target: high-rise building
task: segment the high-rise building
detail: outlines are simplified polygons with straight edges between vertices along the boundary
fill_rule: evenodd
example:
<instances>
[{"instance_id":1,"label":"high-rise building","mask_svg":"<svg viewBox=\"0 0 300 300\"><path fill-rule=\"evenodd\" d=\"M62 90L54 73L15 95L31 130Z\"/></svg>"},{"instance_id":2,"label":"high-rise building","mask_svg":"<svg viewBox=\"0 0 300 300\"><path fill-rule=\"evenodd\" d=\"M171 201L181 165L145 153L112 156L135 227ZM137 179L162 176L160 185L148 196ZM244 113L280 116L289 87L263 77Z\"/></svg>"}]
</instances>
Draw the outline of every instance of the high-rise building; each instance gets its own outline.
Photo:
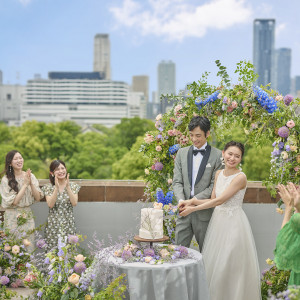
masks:
<instances>
[{"instance_id":1,"label":"high-rise building","mask_svg":"<svg viewBox=\"0 0 300 300\"><path fill-rule=\"evenodd\" d=\"M22 99L23 95L25 91L25 86L17 85L0 85L0 121L4 121L5 123L18 124L20 120L20 114Z\"/></svg>"},{"instance_id":2,"label":"high-rise building","mask_svg":"<svg viewBox=\"0 0 300 300\"><path fill-rule=\"evenodd\" d=\"M159 63L158 68L158 99L160 99L161 100L160 105L161 103L160 111L161 113L165 113L167 109L168 105L169 107L173 105L173 103L168 103L165 99L161 99L162 94L163 95L172 94L176 94L176 68L175 64L171 61L163 61Z\"/></svg>"},{"instance_id":3,"label":"high-rise building","mask_svg":"<svg viewBox=\"0 0 300 300\"><path fill-rule=\"evenodd\" d=\"M132 79L132 86L131 88L133 92L142 92L144 96L144 102L141 103L142 107L141 108L142 113L143 111L142 118L146 118L147 116L147 108L149 100L149 77L145 75L140 75L138 76L133 76Z\"/></svg>"},{"instance_id":4,"label":"high-rise building","mask_svg":"<svg viewBox=\"0 0 300 300\"><path fill-rule=\"evenodd\" d=\"M280 49L276 49L275 54L274 75L274 79L272 83L272 87L276 90L283 95L289 94L291 90L291 49L289 48L278 48Z\"/></svg>"},{"instance_id":5,"label":"high-rise building","mask_svg":"<svg viewBox=\"0 0 300 300\"><path fill-rule=\"evenodd\" d=\"M275 19L255 19L253 25L253 61L254 67L256 72L259 76L257 80L257 85L266 85L272 82L274 75L274 62L275 28Z\"/></svg>"},{"instance_id":6,"label":"high-rise building","mask_svg":"<svg viewBox=\"0 0 300 300\"><path fill-rule=\"evenodd\" d=\"M99 72L103 74L103 79L108 80L112 79L111 78L111 74L110 57L110 46L109 35L107 34L97 34L94 39L94 69L93 67L94 72Z\"/></svg>"},{"instance_id":7,"label":"high-rise building","mask_svg":"<svg viewBox=\"0 0 300 300\"><path fill-rule=\"evenodd\" d=\"M293 95L300 98L300 76L295 76L293 80L293 84L292 91Z\"/></svg>"}]
</instances>

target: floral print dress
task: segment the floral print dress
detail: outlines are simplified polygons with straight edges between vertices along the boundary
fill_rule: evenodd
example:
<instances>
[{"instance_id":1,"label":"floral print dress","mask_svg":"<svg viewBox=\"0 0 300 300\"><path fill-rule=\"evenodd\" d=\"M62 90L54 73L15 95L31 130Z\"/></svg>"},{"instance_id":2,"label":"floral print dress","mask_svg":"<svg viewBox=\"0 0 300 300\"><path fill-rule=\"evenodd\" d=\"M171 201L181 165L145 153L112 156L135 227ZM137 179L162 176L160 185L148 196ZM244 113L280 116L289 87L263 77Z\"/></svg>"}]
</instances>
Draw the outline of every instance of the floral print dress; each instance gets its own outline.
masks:
<instances>
[{"instance_id":1,"label":"floral print dress","mask_svg":"<svg viewBox=\"0 0 300 300\"><path fill-rule=\"evenodd\" d=\"M0 189L0 193L2 197L2 207L5 208L4 221L4 228L21 233L22 232L26 233L35 229L35 224L32 211L30 207L35 201L33 196L32 191L30 186L27 187L23 196L17 205L13 205L13 203L17 194L14 190L12 190L8 184L8 180L5 174L1 181ZM26 235L26 237L31 243L27 248L31 253L34 249L35 240L34 238L34 234ZM42 198L42 192L39 187L39 183L35 176L31 173L31 180L35 187L40 193ZM21 189L24 183L24 178L17 178L18 186L19 190ZM26 221L21 225L18 224L18 216L22 216Z\"/></svg>"},{"instance_id":2,"label":"floral print dress","mask_svg":"<svg viewBox=\"0 0 300 300\"><path fill-rule=\"evenodd\" d=\"M49 208L49 212L48 219L45 229L45 240L47 244L46 250L47 252L56 247L57 247L59 235L64 240L68 235L72 235L76 233L76 231L72 205L68 194L66 189L66 187L62 193L58 192L57 199L55 204L53 208ZM50 183L42 187L42 191L44 192L45 196L52 196L55 186ZM79 185L71 182L70 185L71 189L74 194L78 193L80 189Z\"/></svg>"}]
</instances>

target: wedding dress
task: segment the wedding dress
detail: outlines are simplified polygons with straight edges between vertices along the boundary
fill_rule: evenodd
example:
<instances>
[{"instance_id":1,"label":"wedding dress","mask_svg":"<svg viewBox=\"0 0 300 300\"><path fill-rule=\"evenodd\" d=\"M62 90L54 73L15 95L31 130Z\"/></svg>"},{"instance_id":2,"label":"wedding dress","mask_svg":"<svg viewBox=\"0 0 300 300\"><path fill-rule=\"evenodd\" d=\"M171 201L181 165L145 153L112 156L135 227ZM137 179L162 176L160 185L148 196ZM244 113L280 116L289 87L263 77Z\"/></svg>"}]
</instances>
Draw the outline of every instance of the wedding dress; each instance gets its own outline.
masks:
<instances>
[{"instance_id":1,"label":"wedding dress","mask_svg":"<svg viewBox=\"0 0 300 300\"><path fill-rule=\"evenodd\" d=\"M248 220L242 208L243 200L246 188L237 193L223 204L215 208L211 219L208 228L204 242L203 252L203 256L210 293L210 300L257 300L261 299L260 288L260 274L255 244L250 225ZM229 185L232 180L242 172L226 177L223 170L222 170L217 178L216 187L216 196L218 197Z\"/></svg>"}]
</instances>

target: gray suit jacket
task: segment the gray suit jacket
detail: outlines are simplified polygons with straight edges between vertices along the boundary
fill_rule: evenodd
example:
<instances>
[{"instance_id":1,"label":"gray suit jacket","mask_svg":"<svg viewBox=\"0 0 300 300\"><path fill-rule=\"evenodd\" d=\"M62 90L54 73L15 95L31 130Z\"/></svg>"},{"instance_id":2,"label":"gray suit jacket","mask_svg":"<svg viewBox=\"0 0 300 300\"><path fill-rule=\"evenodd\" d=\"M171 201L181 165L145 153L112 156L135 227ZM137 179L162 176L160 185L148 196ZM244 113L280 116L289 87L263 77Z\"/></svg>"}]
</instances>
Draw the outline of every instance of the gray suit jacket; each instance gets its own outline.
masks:
<instances>
[{"instance_id":1,"label":"gray suit jacket","mask_svg":"<svg viewBox=\"0 0 300 300\"><path fill-rule=\"evenodd\" d=\"M217 170L222 169L222 161L221 163L222 152L218 149L207 145L206 152L202 160L195 183L194 190L194 196L198 199L209 199L213 190L215 175ZM173 191L178 202L181 199L186 200L191 198L192 180L193 158L193 146L189 146L179 150L176 156L174 168L173 184ZM198 211L201 220L206 221L210 219L213 209L206 209L208 210Z\"/></svg>"}]
</instances>

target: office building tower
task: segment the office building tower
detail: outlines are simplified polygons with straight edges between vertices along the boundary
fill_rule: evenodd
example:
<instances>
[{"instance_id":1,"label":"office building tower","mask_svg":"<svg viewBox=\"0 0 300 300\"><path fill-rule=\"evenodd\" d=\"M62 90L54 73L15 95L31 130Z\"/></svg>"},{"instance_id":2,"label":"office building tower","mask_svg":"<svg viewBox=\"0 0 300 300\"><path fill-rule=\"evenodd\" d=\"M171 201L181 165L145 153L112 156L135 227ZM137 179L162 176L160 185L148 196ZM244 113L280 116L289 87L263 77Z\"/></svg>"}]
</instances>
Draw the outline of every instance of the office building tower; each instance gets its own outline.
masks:
<instances>
[{"instance_id":1,"label":"office building tower","mask_svg":"<svg viewBox=\"0 0 300 300\"><path fill-rule=\"evenodd\" d=\"M20 117L20 111L22 100L23 95L24 97L25 90L25 86L17 85L0 85L0 121L2 121L9 124L10 125L19 125Z\"/></svg>"},{"instance_id":2,"label":"office building tower","mask_svg":"<svg viewBox=\"0 0 300 300\"><path fill-rule=\"evenodd\" d=\"M275 54L274 75L274 79L272 84L272 88L276 90L283 95L289 94L291 90L291 49L287 48L279 48L281 49L276 49Z\"/></svg>"},{"instance_id":3,"label":"office building tower","mask_svg":"<svg viewBox=\"0 0 300 300\"><path fill-rule=\"evenodd\" d=\"M22 107L21 118L22 123L28 120L34 120L48 122L58 122L66 120L72 120L82 126L96 124L100 124L111 127L121 122L121 118L128 117L128 100L129 87L127 83L119 81L84 79L34 79L28 81Z\"/></svg>"},{"instance_id":4,"label":"office building tower","mask_svg":"<svg viewBox=\"0 0 300 300\"><path fill-rule=\"evenodd\" d=\"M300 98L300 76L295 76L293 80L292 92L294 96Z\"/></svg>"},{"instance_id":5,"label":"office building tower","mask_svg":"<svg viewBox=\"0 0 300 300\"><path fill-rule=\"evenodd\" d=\"M139 75L141 76L133 76L132 79L132 86L131 88L133 92L139 92L143 93L144 97L144 101L140 104L142 105L141 110L143 111L142 116L142 118L146 118L147 116L147 107L149 100L149 77L144 75Z\"/></svg>"},{"instance_id":6,"label":"office building tower","mask_svg":"<svg viewBox=\"0 0 300 300\"><path fill-rule=\"evenodd\" d=\"M93 67L94 72L100 72L105 80L110 80L111 78L110 54L110 46L109 35L107 34L97 34L94 39L94 69Z\"/></svg>"},{"instance_id":7,"label":"office building tower","mask_svg":"<svg viewBox=\"0 0 300 300\"><path fill-rule=\"evenodd\" d=\"M275 19L254 19L253 36L253 61L254 67L256 72L259 76L257 80L257 85L266 85L272 83L274 75L274 55L275 33Z\"/></svg>"},{"instance_id":8,"label":"office building tower","mask_svg":"<svg viewBox=\"0 0 300 300\"><path fill-rule=\"evenodd\" d=\"M160 113L164 113L167 111L168 107L172 107L173 103L168 103L166 99L161 99L162 95L172 94L176 95L176 68L175 64L171 61L163 61L159 63L158 68L158 97L160 105Z\"/></svg>"}]
</instances>

